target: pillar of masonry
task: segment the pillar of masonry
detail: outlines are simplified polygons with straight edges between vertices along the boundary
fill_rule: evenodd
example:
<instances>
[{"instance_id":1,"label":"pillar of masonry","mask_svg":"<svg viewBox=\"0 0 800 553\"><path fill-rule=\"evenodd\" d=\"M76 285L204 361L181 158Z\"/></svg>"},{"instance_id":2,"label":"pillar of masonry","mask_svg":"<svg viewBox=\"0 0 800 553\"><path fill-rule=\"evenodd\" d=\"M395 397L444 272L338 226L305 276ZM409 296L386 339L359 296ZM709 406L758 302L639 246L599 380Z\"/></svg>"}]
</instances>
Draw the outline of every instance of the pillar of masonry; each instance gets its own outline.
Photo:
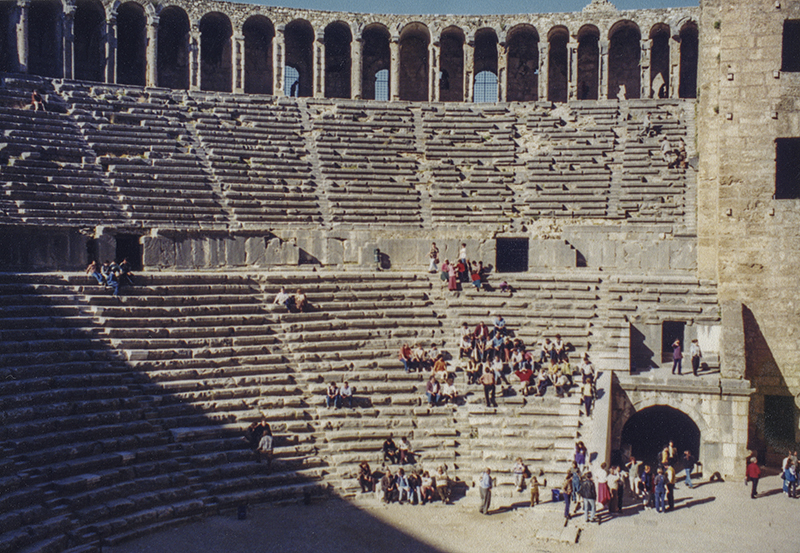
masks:
<instances>
[{"instance_id":1,"label":"pillar of masonry","mask_svg":"<svg viewBox=\"0 0 800 553\"><path fill-rule=\"evenodd\" d=\"M106 83L117 83L117 58L116 54L117 50L117 14L115 10L108 14L106 25L106 39L105 43L106 63Z\"/></svg>"},{"instance_id":2,"label":"pillar of masonry","mask_svg":"<svg viewBox=\"0 0 800 553\"><path fill-rule=\"evenodd\" d=\"M284 96L284 63L285 41L285 25L281 24L276 27L275 38L273 52L273 95L278 96Z\"/></svg>"},{"instance_id":3,"label":"pillar of masonry","mask_svg":"<svg viewBox=\"0 0 800 553\"><path fill-rule=\"evenodd\" d=\"M668 97L672 98L678 98L680 89L680 34L676 32L670 34L672 35L669 40L669 62L670 80Z\"/></svg>"},{"instance_id":4,"label":"pillar of masonry","mask_svg":"<svg viewBox=\"0 0 800 553\"><path fill-rule=\"evenodd\" d=\"M390 43L390 70L391 74L390 81L390 93L389 98L391 101L395 101L399 100L399 83L400 67L399 44L399 36L392 36Z\"/></svg>"},{"instance_id":5,"label":"pillar of masonry","mask_svg":"<svg viewBox=\"0 0 800 553\"><path fill-rule=\"evenodd\" d=\"M233 56L234 60L233 81L233 93L244 93L245 65L245 40L244 36L241 32L236 31L233 36L233 46L234 52Z\"/></svg>"},{"instance_id":6,"label":"pillar of masonry","mask_svg":"<svg viewBox=\"0 0 800 553\"><path fill-rule=\"evenodd\" d=\"M609 79L609 44L607 40L601 40L599 43L599 62L600 66L599 77L600 82L599 85L598 98L601 99L616 98L618 91L612 91L609 95L608 87Z\"/></svg>"},{"instance_id":7,"label":"pillar of masonry","mask_svg":"<svg viewBox=\"0 0 800 553\"><path fill-rule=\"evenodd\" d=\"M63 77L66 79L72 79L74 74L74 57L73 53L74 47L74 17L75 5L70 2L65 2L63 7L62 28L63 52Z\"/></svg>"},{"instance_id":8,"label":"pillar of masonry","mask_svg":"<svg viewBox=\"0 0 800 553\"><path fill-rule=\"evenodd\" d=\"M146 59L146 85L150 87L154 87L158 86L157 77L158 53L158 36L159 16L153 13L149 13L147 23L147 36Z\"/></svg>"},{"instance_id":9,"label":"pillar of masonry","mask_svg":"<svg viewBox=\"0 0 800 553\"><path fill-rule=\"evenodd\" d=\"M429 45L429 65L428 63L429 69L429 90L428 99L432 102L439 102L439 62L439 43L432 41Z\"/></svg>"},{"instance_id":10,"label":"pillar of masonry","mask_svg":"<svg viewBox=\"0 0 800 553\"><path fill-rule=\"evenodd\" d=\"M545 42L539 44L538 91L538 100L548 100L549 72L549 42Z\"/></svg>"},{"instance_id":11,"label":"pillar of masonry","mask_svg":"<svg viewBox=\"0 0 800 553\"><path fill-rule=\"evenodd\" d=\"M17 71L24 73L28 73L28 35L29 29L28 24L29 18L30 0L17 0L17 16L16 27L17 49L18 60L17 61Z\"/></svg>"},{"instance_id":12,"label":"pillar of masonry","mask_svg":"<svg viewBox=\"0 0 800 553\"><path fill-rule=\"evenodd\" d=\"M498 43L498 59L497 82L497 102L506 102L506 89L508 58L508 48L504 39L503 41Z\"/></svg>"},{"instance_id":13,"label":"pillar of masonry","mask_svg":"<svg viewBox=\"0 0 800 553\"><path fill-rule=\"evenodd\" d=\"M464 101L469 103L473 101L473 85L474 81L473 77L474 67L474 36L469 36L465 42L464 47L464 61L463 65L464 81Z\"/></svg>"},{"instance_id":14,"label":"pillar of masonry","mask_svg":"<svg viewBox=\"0 0 800 553\"><path fill-rule=\"evenodd\" d=\"M325 98L325 92L324 88L325 84L325 54L324 31L319 29L316 34L316 38L313 49L313 55L312 66L314 67L313 76L313 97L318 98Z\"/></svg>"},{"instance_id":15,"label":"pillar of masonry","mask_svg":"<svg viewBox=\"0 0 800 553\"><path fill-rule=\"evenodd\" d=\"M641 40L640 61L640 98L650 98L651 90L650 72L651 60L651 39ZM654 91L657 98L658 91Z\"/></svg>"},{"instance_id":16,"label":"pillar of masonry","mask_svg":"<svg viewBox=\"0 0 800 553\"><path fill-rule=\"evenodd\" d=\"M198 22L194 22L191 26L190 35L189 53L190 57L189 70L189 90L201 90L202 85L201 78L201 34Z\"/></svg>"},{"instance_id":17,"label":"pillar of masonry","mask_svg":"<svg viewBox=\"0 0 800 553\"><path fill-rule=\"evenodd\" d=\"M567 97L568 101L577 100L578 82L578 53L579 43L575 41L574 42L570 36L570 40L567 45L568 49L568 93Z\"/></svg>"},{"instance_id":18,"label":"pillar of masonry","mask_svg":"<svg viewBox=\"0 0 800 553\"><path fill-rule=\"evenodd\" d=\"M363 40L359 37L351 41L351 97L354 99L362 99L362 58Z\"/></svg>"}]
</instances>

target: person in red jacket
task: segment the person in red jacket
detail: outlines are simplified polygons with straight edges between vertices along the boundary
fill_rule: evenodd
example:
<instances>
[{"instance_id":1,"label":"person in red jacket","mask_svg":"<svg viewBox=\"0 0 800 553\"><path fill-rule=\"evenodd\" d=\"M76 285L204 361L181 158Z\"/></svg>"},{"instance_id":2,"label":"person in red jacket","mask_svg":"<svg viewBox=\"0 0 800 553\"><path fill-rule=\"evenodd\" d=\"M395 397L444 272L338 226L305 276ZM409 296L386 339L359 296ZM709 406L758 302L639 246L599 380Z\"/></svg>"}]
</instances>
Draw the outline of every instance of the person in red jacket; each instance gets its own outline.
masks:
<instances>
[{"instance_id":1,"label":"person in red jacket","mask_svg":"<svg viewBox=\"0 0 800 553\"><path fill-rule=\"evenodd\" d=\"M746 480L751 482L752 487L751 490L751 498L755 499L757 495L757 491L758 481L760 477L761 471L759 466L758 466L756 457L751 457L750 462L747 467L746 472Z\"/></svg>"}]
</instances>

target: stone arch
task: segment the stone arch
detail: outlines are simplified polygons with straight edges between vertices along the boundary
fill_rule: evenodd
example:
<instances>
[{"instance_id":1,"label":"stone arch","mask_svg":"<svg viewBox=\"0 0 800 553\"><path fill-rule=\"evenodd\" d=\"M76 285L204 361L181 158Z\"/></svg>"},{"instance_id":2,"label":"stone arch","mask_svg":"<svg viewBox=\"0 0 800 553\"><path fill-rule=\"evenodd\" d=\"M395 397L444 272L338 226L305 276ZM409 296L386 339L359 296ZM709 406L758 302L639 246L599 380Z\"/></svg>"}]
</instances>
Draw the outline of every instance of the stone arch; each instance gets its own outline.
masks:
<instances>
[{"instance_id":1,"label":"stone arch","mask_svg":"<svg viewBox=\"0 0 800 553\"><path fill-rule=\"evenodd\" d=\"M652 26L649 35L651 42L650 71L647 97L665 98L669 96L670 72L670 47L669 42L671 34L669 25L663 23L659 23ZM654 86L654 80L655 82L660 74L662 83L659 87Z\"/></svg>"},{"instance_id":2,"label":"stone arch","mask_svg":"<svg viewBox=\"0 0 800 553\"><path fill-rule=\"evenodd\" d=\"M568 52L569 32L567 28L562 26L552 27L548 34L548 82L547 100L553 102L566 102L568 99Z\"/></svg>"},{"instance_id":3,"label":"stone arch","mask_svg":"<svg viewBox=\"0 0 800 553\"><path fill-rule=\"evenodd\" d=\"M464 51L465 35L461 27L451 26L444 29L440 36L440 53L439 66L440 70L439 81L439 100L445 102L461 102L464 98Z\"/></svg>"},{"instance_id":4,"label":"stone arch","mask_svg":"<svg viewBox=\"0 0 800 553\"><path fill-rule=\"evenodd\" d=\"M60 78L63 74L63 61L62 38L63 34L61 22L63 8L59 0L43 0L36 2L32 2L29 7L29 29L36 32L28 32L28 53L29 73L45 77Z\"/></svg>"},{"instance_id":5,"label":"stone arch","mask_svg":"<svg viewBox=\"0 0 800 553\"><path fill-rule=\"evenodd\" d=\"M204 15L199 22L201 59L200 78L200 84L201 90L224 92L232 92L232 25L228 16L220 12L211 12Z\"/></svg>"},{"instance_id":6,"label":"stone arch","mask_svg":"<svg viewBox=\"0 0 800 553\"><path fill-rule=\"evenodd\" d=\"M315 34L312 26L307 20L297 19L286 25L285 30L285 66L294 68L298 72L297 85L297 97L311 97L313 93L313 43L315 39ZM293 83L287 83L287 87L291 87Z\"/></svg>"},{"instance_id":7,"label":"stone arch","mask_svg":"<svg viewBox=\"0 0 800 553\"><path fill-rule=\"evenodd\" d=\"M390 32L383 24L373 23L365 27L362 33L362 99L376 99L375 90L376 75L383 70L390 70L391 61L390 40Z\"/></svg>"},{"instance_id":8,"label":"stone arch","mask_svg":"<svg viewBox=\"0 0 800 553\"><path fill-rule=\"evenodd\" d=\"M511 29L507 35L507 41L508 49L506 97L507 101L538 101L539 63L539 35L534 26L527 24L519 24Z\"/></svg>"},{"instance_id":9,"label":"stone arch","mask_svg":"<svg viewBox=\"0 0 800 553\"><path fill-rule=\"evenodd\" d=\"M688 450L696 457L700 458L703 431L697 421L702 419L670 406L662 404L656 404L645 407L639 407L625 422L621 429L620 438L621 449L626 449L629 445L633 456L647 464L656 465L659 461L659 454L670 441L674 442L677 458L680 459L683 451Z\"/></svg>"},{"instance_id":10,"label":"stone arch","mask_svg":"<svg viewBox=\"0 0 800 553\"><path fill-rule=\"evenodd\" d=\"M626 98L639 98L641 85L640 63L641 51L641 33L637 24L627 19L614 24L609 32L608 79L608 86L607 93L609 98L616 97L621 86L625 86Z\"/></svg>"},{"instance_id":11,"label":"stone arch","mask_svg":"<svg viewBox=\"0 0 800 553\"><path fill-rule=\"evenodd\" d=\"M100 0L77 0L74 16L74 25L73 30L74 36L73 59L74 79L102 82L105 80L105 58L106 16L104 7Z\"/></svg>"},{"instance_id":12,"label":"stone arch","mask_svg":"<svg viewBox=\"0 0 800 553\"><path fill-rule=\"evenodd\" d=\"M146 82L147 59L146 54L147 40L146 29L147 19L144 8L136 2L130 0L120 5L117 9L117 54L116 58L117 84L144 86Z\"/></svg>"},{"instance_id":13,"label":"stone arch","mask_svg":"<svg viewBox=\"0 0 800 553\"><path fill-rule=\"evenodd\" d=\"M351 51L352 35L349 25L341 21L329 23L324 32L325 56L325 89L324 94L326 98L351 98Z\"/></svg>"},{"instance_id":14,"label":"stone arch","mask_svg":"<svg viewBox=\"0 0 800 553\"><path fill-rule=\"evenodd\" d=\"M242 26L242 31L244 38L244 92L250 94L273 94L273 50L272 45L275 34L273 23L267 17L260 15L255 15L248 18Z\"/></svg>"},{"instance_id":15,"label":"stone arch","mask_svg":"<svg viewBox=\"0 0 800 553\"><path fill-rule=\"evenodd\" d=\"M576 94L578 100L595 100L599 98L599 42L600 34L598 28L593 25L585 25L579 29L577 36L578 43L577 64L577 87Z\"/></svg>"},{"instance_id":16,"label":"stone arch","mask_svg":"<svg viewBox=\"0 0 800 553\"><path fill-rule=\"evenodd\" d=\"M474 67L473 72L475 76L484 71L489 71L497 75L498 73L498 41L497 34L493 28L482 28L475 33L474 50Z\"/></svg>"},{"instance_id":17,"label":"stone arch","mask_svg":"<svg viewBox=\"0 0 800 553\"><path fill-rule=\"evenodd\" d=\"M429 59L430 32L423 23L414 22L406 25L399 34L399 99L410 101L428 101Z\"/></svg>"},{"instance_id":18,"label":"stone arch","mask_svg":"<svg viewBox=\"0 0 800 553\"><path fill-rule=\"evenodd\" d=\"M158 37L157 84L161 87L176 89L189 89L189 39L190 25L187 13L181 8L177 6L170 6L163 9L159 14Z\"/></svg>"},{"instance_id":19,"label":"stone arch","mask_svg":"<svg viewBox=\"0 0 800 553\"><path fill-rule=\"evenodd\" d=\"M680 28L680 65L679 98L697 98L697 70L699 50L698 49L698 29L695 21L688 21Z\"/></svg>"},{"instance_id":20,"label":"stone arch","mask_svg":"<svg viewBox=\"0 0 800 553\"><path fill-rule=\"evenodd\" d=\"M18 55L16 37L12 31L15 23L17 10L15 4L8 2L0 2L0 71L7 72L17 71Z\"/></svg>"}]
</instances>

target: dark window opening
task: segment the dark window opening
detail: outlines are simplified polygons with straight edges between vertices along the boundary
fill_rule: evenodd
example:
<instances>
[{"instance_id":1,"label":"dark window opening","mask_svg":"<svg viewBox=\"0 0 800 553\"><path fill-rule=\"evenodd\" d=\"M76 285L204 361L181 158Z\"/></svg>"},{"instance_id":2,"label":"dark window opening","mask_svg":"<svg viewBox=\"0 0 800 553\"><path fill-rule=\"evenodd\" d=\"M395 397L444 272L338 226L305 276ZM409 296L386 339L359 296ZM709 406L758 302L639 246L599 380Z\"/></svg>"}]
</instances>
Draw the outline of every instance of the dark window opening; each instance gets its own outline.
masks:
<instances>
[{"instance_id":1,"label":"dark window opening","mask_svg":"<svg viewBox=\"0 0 800 553\"><path fill-rule=\"evenodd\" d=\"M134 2L127 2L119 7L117 17L117 31L118 35L117 46L117 84L144 86L146 79L146 18L144 10L140 5Z\"/></svg>"},{"instance_id":2,"label":"dark window opening","mask_svg":"<svg viewBox=\"0 0 800 553\"><path fill-rule=\"evenodd\" d=\"M775 199L800 199L800 138L778 138L776 141L776 180Z\"/></svg>"},{"instance_id":3,"label":"dark window opening","mask_svg":"<svg viewBox=\"0 0 800 553\"><path fill-rule=\"evenodd\" d=\"M63 10L61 3L56 0L32 2L29 8L29 22L28 53L29 73L39 76L57 78L62 77L62 55L61 42L62 38L61 17Z\"/></svg>"},{"instance_id":4,"label":"dark window opening","mask_svg":"<svg viewBox=\"0 0 800 553\"><path fill-rule=\"evenodd\" d=\"M593 27L579 30L578 38L577 89L576 93L578 100L594 100L598 99L599 89L599 31Z\"/></svg>"},{"instance_id":5,"label":"dark window opening","mask_svg":"<svg viewBox=\"0 0 800 553\"><path fill-rule=\"evenodd\" d=\"M303 20L295 20L285 26L285 67L295 67L298 73L296 97L313 97L313 44L315 37L311 24Z\"/></svg>"},{"instance_id":6,"label":"dark window opening","mask_svg":"<svg viewBox=\"0 0 800 553\"><path fill-rule=\"evenodd\" d=\"M664 321L662 324L662 362L671 362L673 359L673 344L676 340L680 340L682 350L685 349L684 332L685 326L685 322L681 321Z\"/></svg>"},{"instance_id":7,"label":"dark window opening","mask_svg":"<svg viewBox=\"0 0 800 553\"><path fill-rule=\"evenodd\" d=\"M159 17L157 56L158 86L175 89L189 89L189 20L185 10L171 5L160 12Z\"/></svg>"},{"instance_id":8,"label":"dark window opening","mask_svg":"<svg viewBox=\"0 0 800 553\"><path fill-rule=\"evenodd\" d=\"M463 55L464 35L460 29L454 28L443 31L440 40L440 68L439 91L439 100L443 102L462 102L464 98L464 78Z\"/></svg>"},{"instance_id":9,"label":"dark window opening","mask_svg":"<svg viewBox=\"0 0 800 553\"><path fill-rule=\"evenodd\" d=\"M496 241L496 270L501 273L524 272L528 270L529 240L526 238L498 238Z\"/></svg>"},{"instance_id":10,"label":"dark window opening","mask_svg":"<svg viewBox=\"0 0 800 553\"><path fill-rule=\"evenodd\" d=\"M669 47L669 40L670 38L669 27L665 25L660 25L651 30L651 38L652 44L651 51L650 74L650 88L648 92L648 97L653 98L667 98L669 93L670 54Z\"/></svg>"},{"instance_id":11,"label":"dark window opening","mask_svg":"<svg viewBox=\"0 0 800 553\"><path fill-rule=\"evenodd\" d=\"M18 55L15 31L16 15L16 5L9 2L0 3L0 71L8 72L12 72L17 70Z\"/></svg>"},{"instance_id":12,"label":"dark window opening","mask_svg":"<svg viewBox=\"0 0 800 553\"><path fill-rule=\"evenodd\" d=\"M800 20L786 20L783 27L782 50L782 71L789 72L800 72Z\"/></svg>"},{"instance_id":13,"label":"dark window opening","mask_svg":"<svg viewBox=\"0 0 800 553\"><path fill-rule=\"evenodd\" d=\"M199 25L201 36L201 90L225 92L232 92L232 47L231 43L232 29L230 21L226 15L213 11L202 18Z\"/></svg>"},{"instance_id":14,"label":"dark window opening","mask_svg":"<svg viewBox=\"0 0 800 553\"><path fill-rule=\"evenodd\" d=\"M350 29L345 23L337 22L327 26L324 33L325 51L325 98L351 98L351 34Z\"/></svg>"},{"instance_id":15,"label":"dark window opening","mask_svg":"<svg viewBox=\"0 0 800 553\"><path fill-rule=\"evenodd\" d=\"M409 101L428 101L429 63L429 33L426 27L418 23L414 23L405 27L400 35L399 42L399 99Z\"/></svg>"},{"instance_id":16,"label":"dark window opening","mask_svg":"<svg viewBox=\"0 0 800 553\"><path fill-rule=\"evenodd\" d=\"M689 23L680 31L680 73L679 98L696 98L697 94L697 71L699 50L697 28L693 23Z\"/></svg>"},{"instance_id":17,"label":"dark window opening","mask_svg":"<svg viewBox=\"0 0 800 553\"><path fill-rule=\"evenodd\" d=\"M374 25L366 28L362 34L362 98L373 100L388 100L390 57L389 32L384 26ZM382 89L384 81L386 90L385 96ZM376 86L380 86L382 90L376 90ZM385 70L385 79L381 76Z\"/></svg>"},{"instance_id":18,"label":"dark window opening","mask_svg":"<svg viewBox=\"0 0 800 553\"><path fill-rule=\"evenodd\" d=\"M251 16L243 26L243 30L245 45L245 61L244 92L250 94L273 94L273 69L272 42L274 35L274 29L270 20L263 16Z\"/></svg>"},{"instance_id":19,"label":"dark window opening","mask_svg":"<svg viewBox=\"0 0 800 553\"><path fill-rule=\"evenodd\" d=\"M538 34L534 28L526 25L522 25L510 31L508 40L507 87L507 102L517 101L524 102L538 100L539 54L539 39Z\"/></svg>"},{"instance_id":20,"label":"dark window opening","mask_svg":"<svg viewBox=\"0 0 800 553\"><path fill-rule=\"evenodd\" d=\"M640 97L641 80L640 65L641 43L640 38L640 32L637 26L631 22L621 22L612 29L609 45L608 66L608 88L607 92L609 98L616 98L624 86L625 97L629 99Z\"/></svg>"},{"instance_id":21,"label":"dark window opening","mask_svg":"<svg viewBox=\"0 0 800 553\"><path fill-rule=\"evenodd\" d=\"M140 237L137 235L126 235L122 234L116 236L116 253L115 258L117 262L121 262L126 258L131 265L133 271L140 271L143 267L143 251L140 242Z\"/></svg>"},{"instance_id":22,"label":"dark window opening","mask_svg":"<svg viewBox=\"0 0 800 553\"><path fill-rule=\"evenodd\" d=\"M548 81L548 100L552 102L566 102L568 98L568 50L567 45L569 38L568 31L560 29L552 34L549 40Z\"/></svg>"},{"instance_id":23,"label":"dark window opening","mask_svg":"<svg viewBox=\"0 0 800 553\"><path fill-rule=\"evenodd\" d=\"M98 1L86 0L78 3L75 11L74 22L74 79L103 82L105 65L105 12L102 4Z\"/></svg>"},{"instance_id":24,"label":"dark window opening","mask_svg":"<svg viewBox=\"0 0 800 553\"><path fill-rule=\"evenodd\" d=\"M780 446L789 442L793 444L795 439L795 435L794 431L796 416L796 408L793 396L786 396L766 395L764 398L764 432L766 440L774 446Z\"/></svg>"}]
</instances>

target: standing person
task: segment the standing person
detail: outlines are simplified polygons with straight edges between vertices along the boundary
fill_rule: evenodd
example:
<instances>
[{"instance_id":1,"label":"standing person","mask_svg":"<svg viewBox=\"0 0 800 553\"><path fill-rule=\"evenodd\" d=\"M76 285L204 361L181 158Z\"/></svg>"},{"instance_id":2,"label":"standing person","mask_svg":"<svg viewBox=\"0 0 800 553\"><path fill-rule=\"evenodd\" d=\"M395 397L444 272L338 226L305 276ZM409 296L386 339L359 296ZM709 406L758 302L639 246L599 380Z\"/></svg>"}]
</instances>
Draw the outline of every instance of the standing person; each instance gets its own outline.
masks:
<instances>
[{"instance_id":1,"label":"standing person","mask_svg":"<svg viewBox=\"0 0 800 553\"><path fill-rule=\"evenodd\" d=\"M673 465L666 465L665 472L667 491L667 510L671 511L674 510L674 494L676 479L676 473Z\"/></svg>"},{"instance_id":2,"label":"standing person","mask_svg":"<svg viewBox=\"0 0 800 553\"><path fill-rule=\"evenodd\" d=\"M681 349L681 344L679 339L677 339L672 343L673 353L673 360L672 375L676 374L677 369L677 375L681 375L682 361L683 356Z\"/></svg>"},{"instance_id":3,"label":"standing person","mask_svg":"<svg viewBox=\"0 0 800 553\"><path fill-rule=\"evenodd\" d=\"M652 508L653 503L654 474L652 471L650 465L644 465L644 468L639 485L640 485L640 491L643 501L643 507L646 509Z\"/></svg>"},{"instance_id":4,"label":"standing person","mask_svg":"<svg viewBox=\"0 0 800 553\"><path fill-rule=\"evenodd\" d=\"M574 455L574 461L578 467L583 467L586 463L587 449L582 441L578 441L575 446Z\"/></svg>"},{"instance_id":5,"label":"standing person","mask_svg":"<svg viewBox=\"0 0 800 553\"><path fill-rule=\"evenodd\" d=\"M596 469L597 500L596 503L600 504L601 508L610 504L611 496L608 481L608 473L606 469L607 466L605 462L602 462L599 469Z\"/></svg>"},{"instance_id":6,"label":"standing person","mask_svg":"<svg viewBox=\"0 0 800 553\"><path fill-rule=\"evenodd\" d=\"M610 495L610 499L608 505L607 505L609 513L614 514L618 511L618 507L619 503L618 499L619 493L619 489L621 486L621 480L618 467L612 465L607 478L607 484Z\"/></svg>"},{"instance_id":7,"label":"standing person","mask_svg":"<svg viewBox=\"0 0 800 553\"><path fill-rule=\"evenodd\" d=\"M587 472L581 482L580 489L580 494L583 500L586 522L600 522L596 515L596 503L597 495L594 481L592 479L592 472Z\"/></svg>"},{"instance_id":8,"label":"standing person","mask_svg":"<svg viewBox=\"0 0 800 553\"><path fill-rule=\"evenodd\" d=\"M698 372L702 356L702 353L697 339L693 339L690 348L691 361L693 374L694 376L698 376Z\"/></svg>"},{"instance_id":9,"label":"standing person","mask_svg":"<svg viewBox=\"0 0 800 553\"><path fill-rule=\"evenodd\" d=\"M685 474L685 483L688 488L691 489L693 488L693 484L691 478L691 473L694 466L696 462L696 460L689 450L685 450L683 459Z\"/></svg>"},{"instance_id":10,"label":"standing person","mask_svg":"<svg viewBox=\"0 0 800 553\"><path fill-rule=\"evenodd\" d=\"M530 506L533 507L540 502L540 495L539 482L537 476L533 475L530 480L530 487L531 499Z\"/></svg>"},{"instance_id":11,"label":"standing person","mask_svg":"<svg viewBox=\"0 0 800 553\"><path fill-rule=\"evenodd\" d=\"M467 255L466 244L462 242L459 255L459 259L466 267L468 264L468 260Z\"/></svg>"},{"instance_id":12,"label":"standing person","mask_svg":"<svg viewBox=\"0 0 800 553\"><path fill-rule=\"evenodd\" d=\"M39 111L40 109L43 111L47 111L42 97L38 89L31 92L31 104L34 108L34 111Z\"/></svg>"},{"instance_id":13,"label":"standing person","mask_svg":"<svg viewBox=\"0 0 800 553\"><path fill-rule=\"evenodd\" d=\"M630 456L629 461L626 465L627 470L628 469L630 489L634 495L638 496L639 492L639 484L641 481L640 473L642 462L637 460L634 456Z\"/></svg>"},{"instance_id":14,"label":"standing person","mask_svg":"<svg viewBox=\"0 0 800 553\"><path fill-rule=\"evenodd\" d=\"M797 485L797 475L795 467L795 464L792 463L784 470L782 475L783 481L783 493L787 495L791 498L794 498Z\"/></svg>"},{"instance_id":15,"label":"standing person","mask_svg":"<svg viewBox=\"0 0 800 553\"><path fill-rule=\"evenodd\" d=\"M747 467L746 472L746 480L751 482L751 499L755 499L757 496L758 481L760 477L761 470L757 463L757 457L751 457L750 462Z\"/></svg>"},{"instance_id":16,"label":"standing person","mask_svg":"<svg viewBox=\"0 0 800 553\"><path fill-rule=\"evenodd\" d=\"M593 401L593 387L591 378L587 378L582 385L582 395L584 406L585 415L588 417L591 417L591 412Z\"/></svg>"},{"instance_id":17,"label":"standing person","mask_svg":"<svg viewBox=\"0 0 800 553\"><path fill-rule=\"evenodd\" d=\"M448 291L458 291L458 270L456 266L451 264L448 267Z\"/></svg>"},{"instance_id":18,"label":"standing person","mask_svg":"<svg viewBox=\"0 0 800 553\"><path fill-rule=\"evenodd\" d=\"M521 492L523 488L525 482L526 476L530 473L527 466L523 462L522 458L518 457L512 467L512 472L514 475L514 479L516 490L517 492Z\"/></svg>"},{"instance_id":19,"label":"standing person","mask_svg":"<svg viewBox=\"0 0 800 553\"><path fill-rule=\"evenodd\" d=\"M429 255L430 262L428 272L434 274L438 272L439 254L439 250L435 243L432 243Z\"/></svg>"},{"instance_id":20,"label":"standing person","mask_svg":"<svg viewBox=\"0 0 800 553\"><path fill-rule=\"evenodd\" d=\"M570 506L572 497L575 492L573 485L573 475L572 471L568 471L565 479L562 485L561 490L565 497L564 519L565 517L564 526L566 527L571 516L570 513Z\"/></svg>"},{"instance_id":21,"label":"standing person","mask_svg":"<svg viewBox=\"0 0 800 553\"><path fill-rule=\"evenodd\" d=\"M655 508L658 513L664 513L665 501L667 486L666 485L667 480L663 472L663 468L659 466L654 480L655 502Z\"/></svg>"},{"instance_id":22,"label":"standing person","mask_svg":"<svg viewBox=\"0 0 800 553\"><path fill-rule=\"evenodd\" d=\"M495 375L488 366L479 380L482 385L483 385L486 405L488 407L497 407L496 396Z\"/></svg>"},{"instance_id":23,"label":"standing person","mask_svg":"<svg viewBox=\"0 0 800 553\"><path fill-rule=\"evenodd\" d=\"M435 477L435 484L436 492L443 504L450 504L450 480L447 471L447 465L443 465L438 468Z\"/></svg>"},{"instance_id":24,"label":"standing person","mask_svg":"<svg viewBox=\"0 0 800 553\"><path fill-rule=\"evenodd\" d=\"M479 482L479 488L481 500L481 506L479 511L483 514L488 515L489 513L491 501L491 492L493 484L491 474L491 470L487 467L481 476Z\"/></svg>"},{"instance_id":25,"label":"standing person","mask_svg":"<svg viewBox=\"0 0 800 553\"><path fill-rule=\"evenodd\" d=\"M449 279L450 264L448 259L445 260L441 267L440 276L441 281L447 283Z\"/></svg>"}]
</instances>

